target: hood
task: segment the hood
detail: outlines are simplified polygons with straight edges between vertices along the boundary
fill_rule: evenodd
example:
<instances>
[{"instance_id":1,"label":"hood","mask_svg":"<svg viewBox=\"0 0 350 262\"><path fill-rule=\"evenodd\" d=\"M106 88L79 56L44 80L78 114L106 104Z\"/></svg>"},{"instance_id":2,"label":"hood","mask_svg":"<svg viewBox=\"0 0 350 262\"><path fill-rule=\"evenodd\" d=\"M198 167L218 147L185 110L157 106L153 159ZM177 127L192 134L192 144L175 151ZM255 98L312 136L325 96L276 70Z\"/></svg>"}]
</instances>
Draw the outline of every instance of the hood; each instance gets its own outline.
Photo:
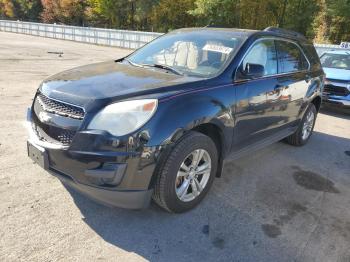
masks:
<instances>
[{"instance_id":1,"label":"hood","mask_svg":"<svg viewBox=\"0 0 350 262\"><path fill-rule=\"evenodd\" d=\"M326 75L326 79L331 79L345 81L349 81L350 83L350 70L341 69L331 68L324 67L323 69Z\"/></svg>"},{"instance_id":2,"label":"hood","mask_svg":"<svg viewBox=\"0 0 350 262\"><path fill-rule=\"evenodd\" d=\"M157 89L178 85L187 82L197 81L201 78L196 78L177 75L161 71L157 69L136 67L128 64L121 63L114 61L108 62L99 63L84 66L65 71L47 78L42 84L40 89L42 93L51 98L81 106L86 106L90 102L98 100L108 100L108 101L126 98L130 96L144 95L161 91Z\"/></svg>"}]
</instances>

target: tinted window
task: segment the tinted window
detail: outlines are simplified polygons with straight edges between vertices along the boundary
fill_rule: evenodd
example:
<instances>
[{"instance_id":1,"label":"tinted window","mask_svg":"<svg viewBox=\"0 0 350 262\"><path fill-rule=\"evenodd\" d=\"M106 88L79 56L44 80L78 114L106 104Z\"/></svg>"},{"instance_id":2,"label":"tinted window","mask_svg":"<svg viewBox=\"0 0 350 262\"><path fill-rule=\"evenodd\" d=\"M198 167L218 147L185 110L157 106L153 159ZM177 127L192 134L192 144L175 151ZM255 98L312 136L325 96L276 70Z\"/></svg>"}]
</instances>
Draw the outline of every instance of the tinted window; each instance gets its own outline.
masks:
<instances>
[{"instance_id":1,"label":"tinted window","mask_svg":"<svg viewBox=\"0 0 350 262\"><path fill-rule=\"evenodd\" d=\"M340 54L324 53L321 58L321 62L323 67L350 70L350 54Z\"/></svg>"},{"instance_id":2,"label":"tinted window","mask_svg":"<svg viewBox=\"0 0 350 262\"><path fill-rule=\"evenodd\" d=\"M279 73L286 73L300 71L309 69L308 68L308 63L305 57L301 51L299 47L292 43L288 42L276 41L276 45L278 53L279 62L279 66L278 69Z\"/></svg>"},{"instance_id":3,"label":"tinted window","mask_svg":"<svg viewBox=\"0 0 350 262\"><path fill-rule=\"evenodd\" d=\"M239 72L244 72L248 64L255 64L262 65L265 70L264 76L272 75L277 74L277 57L276 52L275 45L273 40L263 40L254 44L254 45L250 50L244 59L238 70L239 74L238 74L237 78L240 79L245 78L243 74Z\"/></svg>"},{"instance_id":4,"label":"tinted window","mask_svg":"<svg viewBox=\"0 0 350 262\"><path fill-rule=\"evenodd\" d=\"M311 64L310 67L311 65L312 70L317 70L321 69L321 66L319 56L316 51L314 45L310 43L303 43L302 45L306 55L307 55L308 59Z\"/></svg>"}]
</instances>

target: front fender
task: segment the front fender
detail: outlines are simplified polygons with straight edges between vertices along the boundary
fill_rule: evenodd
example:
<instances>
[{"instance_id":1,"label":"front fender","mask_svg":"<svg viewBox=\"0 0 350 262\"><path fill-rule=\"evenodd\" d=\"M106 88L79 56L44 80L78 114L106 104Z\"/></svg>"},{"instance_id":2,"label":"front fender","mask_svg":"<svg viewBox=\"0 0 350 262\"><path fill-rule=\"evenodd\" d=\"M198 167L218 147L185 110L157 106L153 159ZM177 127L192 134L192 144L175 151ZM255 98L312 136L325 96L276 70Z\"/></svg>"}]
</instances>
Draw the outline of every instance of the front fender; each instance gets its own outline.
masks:
<instances>
[{"instance_id":1,"label":"front fender","mask_svg":"<svg viewBox=\"0 0 350 262\"><path fill-rule=\"evenodd\" d=\"M182 137L184 133L197 127L206 124L211 124L216 126L222 132L225 145L231 145L233 132L234 121L230 106L223 103L216 97L208 95L188 94L181 97L163 101L160 101L156 115L154 117L148 126L149 134L149 140L146 146L156 146L169 144L175 142Z\"/></svg>"}]
</instances>

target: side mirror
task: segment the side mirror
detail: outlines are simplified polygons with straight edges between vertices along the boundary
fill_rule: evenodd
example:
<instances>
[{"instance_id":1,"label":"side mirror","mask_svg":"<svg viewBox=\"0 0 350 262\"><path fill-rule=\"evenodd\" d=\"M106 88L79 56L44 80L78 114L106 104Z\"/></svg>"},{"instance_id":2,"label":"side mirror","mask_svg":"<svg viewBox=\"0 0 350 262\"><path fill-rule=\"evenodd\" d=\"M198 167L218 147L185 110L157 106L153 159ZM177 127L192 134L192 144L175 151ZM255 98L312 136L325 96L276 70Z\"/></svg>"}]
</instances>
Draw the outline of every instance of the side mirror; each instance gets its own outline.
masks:
<instances>
[{"instance_id":1,"label":"side mirror","mask_svg":"<svg viewBox=\"0 0 350 262\"><path fill-rule=\"evenodd\" d=\"M250 79L259 78L265 75L265 69L263 65L257 64L248 63L247 62L246 67L242 73L242 75L246 78Z\"/></svg>"}]
</instances>

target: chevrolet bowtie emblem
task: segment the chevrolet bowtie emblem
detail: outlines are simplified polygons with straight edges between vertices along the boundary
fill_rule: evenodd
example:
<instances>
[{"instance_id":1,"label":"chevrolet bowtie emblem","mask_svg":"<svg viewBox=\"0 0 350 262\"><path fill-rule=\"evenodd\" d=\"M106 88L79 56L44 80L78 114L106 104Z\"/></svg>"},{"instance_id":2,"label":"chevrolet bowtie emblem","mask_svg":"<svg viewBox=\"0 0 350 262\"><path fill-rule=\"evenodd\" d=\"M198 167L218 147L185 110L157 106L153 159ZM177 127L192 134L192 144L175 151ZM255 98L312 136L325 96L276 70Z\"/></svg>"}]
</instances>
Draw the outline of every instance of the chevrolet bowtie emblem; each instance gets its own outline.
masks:
<instances>
[{"instance_id":1,"label":"chevrolet bowtie emblem","mask_svg":"<svg viewBox=\"0 0 350 262\"><path fill-rule=\"evenodd\" d=\"M52 117L48 114L45 112L40 112L38 116L38 117L41 122L48 122L50 121Z\"/></svg>"}]
</instances>

